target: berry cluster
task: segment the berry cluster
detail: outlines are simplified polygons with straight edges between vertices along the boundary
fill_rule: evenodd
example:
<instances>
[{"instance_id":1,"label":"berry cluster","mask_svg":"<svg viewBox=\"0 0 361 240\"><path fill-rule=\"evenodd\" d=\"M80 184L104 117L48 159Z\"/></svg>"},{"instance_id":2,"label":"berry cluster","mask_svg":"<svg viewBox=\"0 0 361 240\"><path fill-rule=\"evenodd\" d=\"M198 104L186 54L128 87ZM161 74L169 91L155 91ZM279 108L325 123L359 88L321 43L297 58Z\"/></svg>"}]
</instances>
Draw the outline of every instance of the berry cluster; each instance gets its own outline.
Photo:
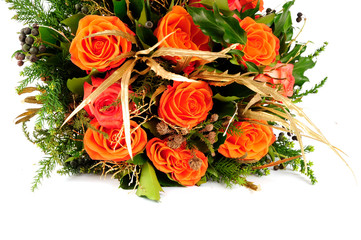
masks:
<instances>
[{"instance_id":1,"label":"berry cluster","mask_svg":"<svg viewBox=\"0 0 361 240\"><path fill-rule=\"evenodd\" d=\"M19 37L19 41L21 42L22 49L18 51L15 53L15 57L18 61L18 66L22 66L24 63L25 58L31 62L35 62L39 59L39 55L37 54L44 53L46 50L46 46L42 44L39 44L39 41L37 41L39 34L39 25L35 23L35 24L32 25L32 28L28 27L21 29Z\"/></svg>"},{"instance_id":2,"label":"berry cluster","mask_svg":"<svg viewBox=\"0 0 361 240\"><path fill-rule=\"evenodd\" d=\"M88 7L84 6L83 6L80 4L76 4L75 7L76 11L78 11L84 14L87 14L89 11Z\"/></svg>"}]
</instances>

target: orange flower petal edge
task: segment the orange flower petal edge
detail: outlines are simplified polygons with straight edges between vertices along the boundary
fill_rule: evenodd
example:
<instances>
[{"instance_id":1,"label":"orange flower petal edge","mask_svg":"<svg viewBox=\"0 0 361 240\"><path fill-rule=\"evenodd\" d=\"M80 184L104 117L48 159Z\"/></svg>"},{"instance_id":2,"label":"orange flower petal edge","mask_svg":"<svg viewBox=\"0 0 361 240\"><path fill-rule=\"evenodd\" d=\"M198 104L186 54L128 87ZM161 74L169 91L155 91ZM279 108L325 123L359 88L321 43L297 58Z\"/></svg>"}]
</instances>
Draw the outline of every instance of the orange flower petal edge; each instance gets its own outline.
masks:
<instances>
[{"instance_id":1,"label":"orange flower petal edge","mask_svg":"<svg viewBox=\"0 0 361 240\"><path fill-rule=\"evenodd\" d=\"M173 87L169 86L167 90L162 94L159 104L158 111L159 116L167 122L171 124L190 129L197 125L206 119L210 110L211 110L213 106L213 102L212 98L213 94L211 89L206 82L199 81L190 83L186 82L174 82Z\"/></svg>"},{"instance_id":2,"label":"orange flower petal edge","mask_svg":"<svg viewBox=\"0 0 361 240\"><path fill-rule=\"evenodd\" d=\"M192 18L188 12L184 8L180 6L174 6L171 11L166 14L158 23L158 25L153 34L158 38L158 41L160 41L166 37L169 33L176 32L169 37L160 44L160 47L168 47L184 49L210 51L209 42L209 37L203 34L199 27L195 25ZM164 57L174 62L182 60L182 57ZM199 58L193 57L190 62L201 60Z\"/></svg>"},{"instance_id":3,"label":"orange flower petal edge","mask_svg":"<svg viewBox=\"0 0 361 240\"><path fill-rule=\"evenodd\" d=\"M112 128L108 128L102 127L96 120L92 120L91 125L95 128L88 128L84 136L84 142L83 140L84 148L92 160L105 160L118 162L123 161L130 159L128 151L126 147L124 129ZM143 150L146 145L147 141L147 135L145 131L134 121L130 121L131 129L131 145L134 156L135 155Z\"/></svg>"},{"instance_id":4,"label":"orange flower petal edge","mask_svg":"<svg viewBox=\"0 0 361 240\"><path fill-rule=\"evenodd\" d=\"M247 41L246 45L241 45L236 48L244 52L243 61L247 61L255 63L257 65L269 65L276 60L276 57L279 53L280 43L278 38L272 33L272 29L266 25L262 23L258 23L250 17L246 17L246 18L240 21L240 25L245 31L247 35Z\"/></svg>"},{"instance_id":5,"label":"orange flower petal edge","mask_svg":"<svg viewBox=\"0 0 361 240\"><path fill-rule=\"evenodd\" d=\"M113 30L122 31L130 34L135 35L118 17L109 16L87 15L79 21L78 29L75 37L72 42L69 50L71 55L71 61L76 65L83 70L87 70L89 71L95 68L100 71L106 71L119 66L126 60L124 58L112 61L110 61L123 53L131 52L132 43L119 36L111 36L107 35L88 38L85 37L93 34L107 30Z\"/></svg>"},{"instance_id":6,"label":"orange flower petal edge","mask_svg":"<svg viewBox=\"0 0 361 240\"><path fill-rule=\"evenodd\" d=\"M235 126L243 132L240 134L232 134L227 133L227 137L224 143L219 147L218 152L224 156L228 158L239 158L243 161L247 162L254 161L258 161L268 153L268 148L273 144L276 139L271 128L260 124L256 124L247 122L234 122Z\"/></svg>"},{"instance_id":7,"label":"orange flower petal edge","mask_svg":"<svg viewBox=\"0 0 361 240\"><path fill-rule=\"evenodd\" d=\"M205 174L208 167L208 160L206 156L201 152L197 150L191 150L185 149L184 144L180 147L176 149L173 149L167 146L166 141L156 138L152 138L148 143L146 147L146 151L147 155L152 162L156 169L160 171L168 174L176 181L185 186L192 186L199 182Z\"/></svg>"}]
</instances>

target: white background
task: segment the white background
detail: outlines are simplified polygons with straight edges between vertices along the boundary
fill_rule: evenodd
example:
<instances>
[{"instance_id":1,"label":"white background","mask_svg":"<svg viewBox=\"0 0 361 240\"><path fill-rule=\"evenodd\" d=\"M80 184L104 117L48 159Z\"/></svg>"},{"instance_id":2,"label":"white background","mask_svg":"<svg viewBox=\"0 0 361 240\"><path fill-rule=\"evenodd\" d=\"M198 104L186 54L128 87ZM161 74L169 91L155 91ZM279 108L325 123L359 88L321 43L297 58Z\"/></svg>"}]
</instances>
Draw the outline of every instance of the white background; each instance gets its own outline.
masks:
<instances>
[{"instance_id":1,"label":"white background","mask_svg":"<svg viewBox=\"0 0 361 240\"><path fill-rule=\"evenodd\" d=\"M20 47L17 33L23 25L9 19L15 14L7 10L5 2L0 1L1 43L1 92L0 96L1 110L1 127L0 218L3 222L0 226L0 239L55 239L141 239L146 237L157 239L327 239L361 239L360 226L360 187L356 184L351 172L345 165L328 147L313 141L304 140L316 147L316 151L307 157L315 163L314 170L319 182L314 186L310 185L308 179L297 173L286 171L273 172L270 176L261 178L253 177L249 179L261 185L262 191L254 192L237 186L230 189L216 183L207 183L200 187L178 188L164 188L160 204L136 196L134 192L118 189L118 182L109 178L103 180L98 176L84 176L62 177L54 173L52 178L44 180L39 190L31 193L30 189L37 167L37 163L43 156L39 149L27 141L22 132L21 126L14 126L14 119L28 107L21 103L22 96L16 96L15 87L21 79L16 61L10 58L11 54ZM308 115L332 143L348 154L345 158L361 181L360 148L361 150L360 103L359 97L361 89L360 68L360 21L357 11L361 9L361 2L357 0L350 0L342 4L338 1L318 0L298 0L292 9L294 16L299 10L308 18L307 24L299 39L301 41L313 40L309 47L312 51L321 46L324 41L328 41L329 45L326 52L322 53L314 70L307 72L313 85L328 76L329 80L317 95L308 96L301 105ZM280 8L284 1L265 0L265 7Z\"/></svg>"}]
</instances>

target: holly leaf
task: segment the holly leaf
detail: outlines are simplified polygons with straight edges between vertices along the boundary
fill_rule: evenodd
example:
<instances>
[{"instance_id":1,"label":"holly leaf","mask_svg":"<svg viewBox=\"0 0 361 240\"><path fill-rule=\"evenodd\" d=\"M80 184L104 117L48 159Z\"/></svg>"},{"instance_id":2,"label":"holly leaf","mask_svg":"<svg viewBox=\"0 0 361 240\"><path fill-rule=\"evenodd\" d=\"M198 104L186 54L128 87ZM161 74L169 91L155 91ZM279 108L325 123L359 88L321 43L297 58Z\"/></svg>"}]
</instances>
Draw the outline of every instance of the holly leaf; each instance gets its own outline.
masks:
<instances>
[{"instance_id":1,"label":"holly leaf","mask_svg":"<svg viewBox=\"0 0 361 240\"><path fill-rule=\"evenodd\" d=\"M198 25L204 34L209 36L214 42L220 43L224 45L231 44L235 43L246 44L247 39L245 31L241 28L237 19L220 14L218 8L215 3L213 6L213 11L203 8L187 7L189 13L192 17L195 24Z\"/></svg>"},{"instance_id":2,"label":"holly leaf","mask_svg":"<svg viewBox=\"0 0 361 240\"><path fill-rule=\"evenodd\" d=\"M225 41L223 40L224 30L218 24L215 19L213 11L207 10L205 8L187 7L188 12L192 17L193 20L196 25L199 25L200 28L204 34L211 37L213 41L218 43L222 43Z\"/></svg>"},{"instance_id":3,"label":"holly leaf","mask_svg":"<svg viewBox=\"0 0 361 240\"><path fill-rule=\"evenodd\" d=\"M294 64L293 75L295 79L295 85L298 86L302 87L302 86L304 83L309 81L309 79L304 75L306 70L313 68L316 64L310 57L302 57L295 63Z\"/></svg>"},{"instance_id":4,"label":"holly leaf","mask_svg":"<svg viewBox=\"0 0 361 240\"><path fill-rule=\"evenodd\" d=\"M224 31L224 33L223 38L225 42L230 44L239 43L243 45L245 45L247 41L247 36L244 30L241 28L239 23L237 19L232 16L228 17L228 16L221 15L218 8L216 4L215 3L213 7L215 19L218 24L223 27Z\"/></svg>"},{"instance_id":5,"label":"holly leaf","mask_svg":"<svg viewBox=\"0 0 361 240\"><path fill-rule=\"evenodd\" d=\"M142 166L141 174L139 182L139 185L136 194L141 197L145 197L151 200L158 201L160 200L160 191L164 191L163 190L160 185L158 180L154 169L152 165L147 161Z\"/></svg>"}]
</instances>

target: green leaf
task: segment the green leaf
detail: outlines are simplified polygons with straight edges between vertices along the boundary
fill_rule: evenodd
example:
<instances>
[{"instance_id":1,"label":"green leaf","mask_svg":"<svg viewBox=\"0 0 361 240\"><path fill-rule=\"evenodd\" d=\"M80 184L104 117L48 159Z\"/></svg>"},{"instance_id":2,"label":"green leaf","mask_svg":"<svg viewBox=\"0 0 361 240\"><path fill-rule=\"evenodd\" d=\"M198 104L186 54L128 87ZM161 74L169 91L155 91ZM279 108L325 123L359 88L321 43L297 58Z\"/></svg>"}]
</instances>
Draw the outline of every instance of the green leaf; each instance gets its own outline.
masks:
<instances>
[{"instance_id":1,"label":"green leaf","mask_svg":"<svg viewBox=\"0 0 361 240\"><path fill-rule=\"evenodd\" d=\"M207 178L208 177L204 176L196 183L197 186L201 186L199 185L203 184L207 182Z\"/></svg>"},{"instance_id":2,"label":"green leaf","mask_svg":"<svg viewBox=\"0 0 361 240\"><path fill-rule=\"evenodd\" d=\"M308 57L302 57L295 63L294 64L293 75L295 79L295 85L298 86L302 87L303 84L310 80L305 76L304 75L306 70L313 68L315 66L316 62L313 61L312 58Z\"/></svg>"},{"instance_id":3,"label":"green leaf","mask_svg":"<svg viewBox=\"0 0 361 240\"><path fill-rule=\"evenodd\" d=\"M306 49L305 45L301 44L296 44L292 50L282 57L280 61L283 63L289 62L288 61L292 58L296 58L296 56L298 56L303 53Z\"/></svg>"},{"instance_id":4,"label":"green leaf","mask_svg":"<svg viewBox=\"0 0 361 240\"><path fill-rule=\"evenodd\" d=\"M170 175L159 171L156 172L157 178L159 182L162 187L185 187L179 183L171 178Z\"/></svg>"},{"instance_id":5,"label":"green leaf","mask_svg":"<svg viewBox=\"0 0 361 240\"><path fill-rule=\"evenodd\" d=\"M78 24L79 22L85 15L81 13L78 13L60 22L62 23L70 28L72 33L75 34L76 34L78 28Z\"/></svg>"},{"instance_id":6,"label":"green leaf","mask_svg":"<svg viewBox=\"0 0 361 240\"><path fill-rule=\"evenodd\" d=\"M260 4L260 0L258 0L256 7L252 9L252 8L245 11L241 13L240 18L243 19L247 17L250 17L254 19L255 18L255 14L259 11Z\"/></svg>"},{"instance_id":7,"label":"green leaf","mask_svg":"<svg viewBox=\"0 0 361 240\"><path fill-rule=\"evenodd\" d=\"M132 158L134 159L130 159L126 162L129 163L130 163L138 165L142 165L146 162L147 162L149 158L147 156L145 153L140 153L136 155Z\"/></svg>"},{"instance_id":8,"label":"green leaf","mask_svg":"<svg viewBox=\"0 0 361 240\"><path fill-rule=\"evenodd\" d=\"M228 116L233 116L234 112L235 114L236 107L235 109L235 104L232 102L224 102L214 99L213 102L213 112L217 113L219 116L219 118L222 118Z\"/></svg>"},{"instance_id":9,"label":"green leaf","mask_svg":"<svg viewBox=\"0 0 361 240\"><path fill-rule=\"evenodd\" d=\"M225 136L223 132L219 132L217 135L217 142L213 144L214 149L217 150L218 150L218 149L225 141L227 137L227 136L226 134Z\"/></svg>"},{"instance_id":10,"label":"green leaf","mask_svg":"<svg viewBox=\"0 0 361 240\"><path fill-rule=\"evenodd\" d=\"M205 35L210 36L213 41L218 43L222 43L224 42L223 37L224 33L224 29L221 28L215 20L215 17L213 11L207 10L204 8L187 7L188 12L192 17L195 24L200 26L200 28Z\"/></svg>"},{"instance_id":11,"label":"green leaf","mask_svg":"<svg viewBox=\"0 0 361 240\"><path fill-rule=\"evenodd\" d=\"M283 5L283 11L281 15L277 16L277 17L275 20L275 24L274 35L278 37L282 32L285 32L285 26L289 25L290 13L289 8L294 4L295 0L288 2Z\"/></svg>"},{"instance_id":12,"label":"green leaf","mask_svg":"<svg viewBox=\"0 0 361 240\"><path fill-rule=\"evenodd\" d=\"M224 11L230 11L229 7L228 0L201 0L199 3L211 9L212 7L213 9L214 3L218 8L219 10Z\"/></svg>"},{"instance_id":13,"label":"green leaf","mask_svg":"<svg viewBox=\"0 0 361 240\"><path fill-rule=\"evenodd\" d=\"M83 95L84 93L84 83L87 82L90 84L91 84L91 77L99 73L99 71L95 69L93 69L87 76L80 78L76 78L68 79L67 82L67 86L70 91L76 94Z\"/></svg>"},{"instance_id":14,"label":"green leaf","mask_svg":"<svg viewBox=\"0 0 361 240\"><path fill-rule=\"evenodd\" d=\"M226 43L234 44L232 43L239 43L243 45L245 45L247 41L247 36L244 30L241 28L239 23L237 19L232 16L228 17L220 14L217 5L214 5L213 7L215 19L218 24L223 27L224 31L224 33L223 38Z\"/></svg>"},{"instance_id":15,"label":"green leaf","mask_svg":"<svg viewBox=\"0 0 361 240\"><path fill-rule=\"evenodd\" d=\"M255 63L249 62L245 62L245 63L247 67L248 72L260 73L258 72L260 72L259 69Z\"/></svg>"},{"instance_id":16,"label":"green leaf","mask_svg":"<svg viewBox=\"0 0 361 240\"><path fill-rule=\"evenodd\" d=\"M251 95L255 93L247 87L243 85L237 83L233 83L223 87L212 87L213 94L216 95L218 92L221 96L228 97L238 97L241 98L239 99L248 97Z\"/></svg>"},{"instance_id":17,"label":"green leaf","mask_svg":"<svg viewBox=\"0 0 361 240\"><path fill-rule=\"evenodd\" d=\"M233 102L231 101L239 100L240 98L236 96L222 96L221 94L217 93L213 98L223 102Z\"/></svg>"},{"instance_id":18,"label":"green leaf","mask_svg":"<svg viewBox=\"0 0 361 240\"><path fill-rule=\"evenodd\" d=\"M117 0L113 0L114 10L115 15L120 19L123 21L127 22L129 19L127 13L127 5L125 0L121 0L119 1ZM140 17L142 13L144 6L144 1L142 0L131 0L129 3L129 8L130 12L135 20L138 20Z\"/></svg>"},{"instance_id":19,"label":"green leaf","mask_svg":"<svg viewBox=\"0 0 361 240\"><path fill-rule=\"evenodd\" d=\"M149 162L145 162L142 166L141 174L139 182L139 185L136 194L141 197L145 197L151 200L158 201L160 200L160 191L163 191L160 185L153 167Z\"/></svg>"},{"instance_id":20,"label":"green leaf","mask_svg":"<svg viewBox=\"0 0 361 240\"><path fill-rule=\"evenodd\" d=\"M121 0L119 1L117 0L113 0L113 4L114 8L113 10L114 14L120 19L123 20L127 17L127 8L125 0Z\"/></svg>"},{"instance_id":21,"label":"green leaf","mask_svg":"<svg viewBox=\"0 0 361 240\"><path fill-rule=\"evenodd\" d=\"M55 30L45 27L41 27L40 25L39 30L39 34L42 41L44 41L44 44L48 43L52 44L57 45L58 41L63 38Z\"/></svg>"},{"instance_id":22,"label":"green leaf","mask_svg":"<svg viewBox=\"0 0 361 240\"><path fill-rule=\"evenodd\" d=\"M239 23L236 19L232 17L228 17L220 14L216 4L214 7L213 11L202 8L187 7L189 13L192 17L195 24L200 26L200 28L204 34L209 36L214 42L220 43L224 45L235 43L245 44L247 40L246 34L244 30L240 27Z\"/></svg>"},{"instance_id":23,"label":"green leaf","mask_svg":"<svg viewBox=\"0 0 361 240\"><path fill-rule=\"evenodd\" d=\"M154 45L158 42L158 40L153 33L154 32L150 29L145 27L137 22L136 23L136 34L141 42L142 44L144 49L146 49Z\"/></svg>"},{"instance_id":24,"label":"green leaf","mask_svg":"<svg viewBox=\"0 0 361 240\"><path fill-rule=\"evenodd\" d=\"M275 18L275 14L273 13L271 14L269 14L263 17L261 17L255 20L258 23L262 23L268 25L266 26L271 26L273 23Z\"/></svg>"}]
</instances>

